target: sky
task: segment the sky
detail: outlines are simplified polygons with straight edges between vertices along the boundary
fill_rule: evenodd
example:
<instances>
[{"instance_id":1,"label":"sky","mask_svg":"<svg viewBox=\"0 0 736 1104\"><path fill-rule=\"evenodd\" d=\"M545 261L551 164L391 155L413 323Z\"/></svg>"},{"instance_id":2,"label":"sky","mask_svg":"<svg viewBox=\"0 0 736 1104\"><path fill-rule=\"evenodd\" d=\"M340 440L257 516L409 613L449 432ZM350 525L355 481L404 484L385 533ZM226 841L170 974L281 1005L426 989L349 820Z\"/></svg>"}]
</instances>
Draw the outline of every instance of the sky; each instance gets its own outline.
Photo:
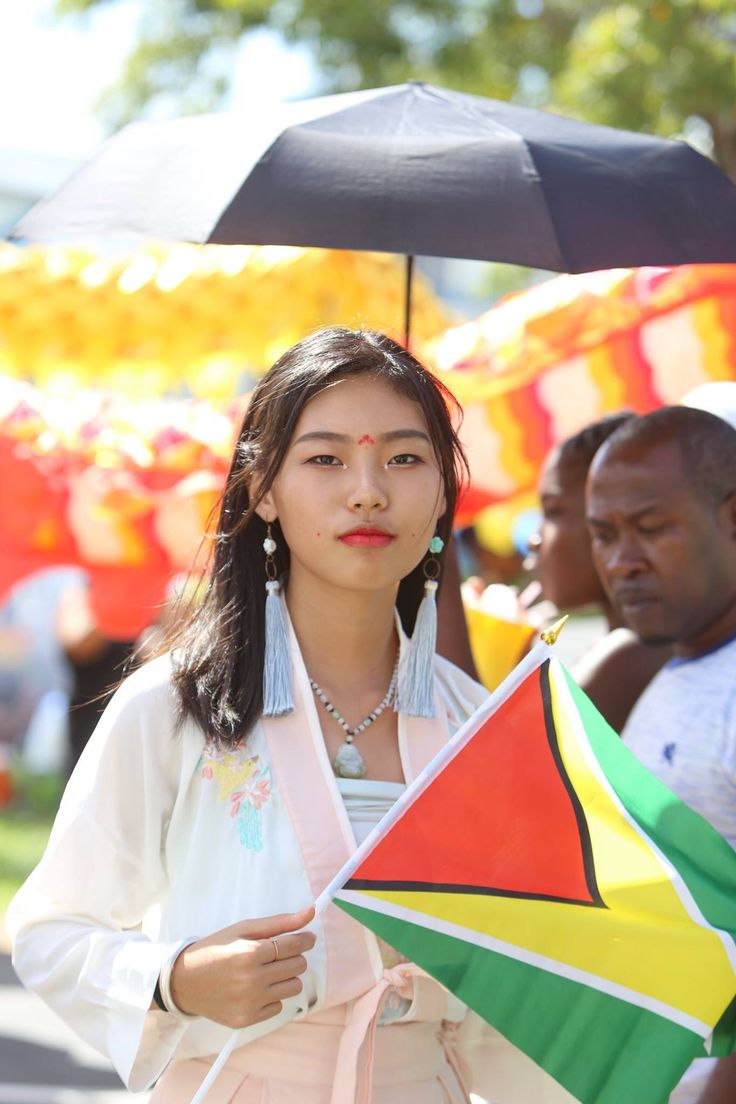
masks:
<instances>
[{"instance_id":1,"label":"sky","mask_svg":"<svg viewBox=\"0 0 736 1104\"><path fill-rule=\"evenodd\" d=\"M94 113L94 102L102 90L113 81L133 41L142 0L116 0L83 17L54 17L52 0L7 0L0 6L0 149L24 150L73 157L84 156L97 146L105 135ZM231 105L236 110L257 93L261 103L275 102L308 94L315 75L305 51L287 51L270 33L260 32L246 40L241 50Z\"/></svg>"}]
</instances>

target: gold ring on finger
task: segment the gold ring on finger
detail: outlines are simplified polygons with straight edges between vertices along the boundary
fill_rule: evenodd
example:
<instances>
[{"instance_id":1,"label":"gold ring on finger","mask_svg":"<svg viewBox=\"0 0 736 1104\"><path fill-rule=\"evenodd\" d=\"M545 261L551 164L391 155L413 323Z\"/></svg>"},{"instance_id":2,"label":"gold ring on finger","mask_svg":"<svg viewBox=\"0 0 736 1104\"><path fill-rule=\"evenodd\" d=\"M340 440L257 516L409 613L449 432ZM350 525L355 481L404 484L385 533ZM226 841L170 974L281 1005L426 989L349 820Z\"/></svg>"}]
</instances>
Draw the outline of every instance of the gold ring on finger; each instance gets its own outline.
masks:
<instances>
[{"instance_id":1,"label":"gold ring on finger","mask_svg":"<svg viewBox=\"0 0 736 1104\"><path fill-rule=\"evenodd\" d=\"M274 960L272 961L276 961L280 958L279 946L276 938L270 938L274 948Z\"/></svg>"}]
</instances>

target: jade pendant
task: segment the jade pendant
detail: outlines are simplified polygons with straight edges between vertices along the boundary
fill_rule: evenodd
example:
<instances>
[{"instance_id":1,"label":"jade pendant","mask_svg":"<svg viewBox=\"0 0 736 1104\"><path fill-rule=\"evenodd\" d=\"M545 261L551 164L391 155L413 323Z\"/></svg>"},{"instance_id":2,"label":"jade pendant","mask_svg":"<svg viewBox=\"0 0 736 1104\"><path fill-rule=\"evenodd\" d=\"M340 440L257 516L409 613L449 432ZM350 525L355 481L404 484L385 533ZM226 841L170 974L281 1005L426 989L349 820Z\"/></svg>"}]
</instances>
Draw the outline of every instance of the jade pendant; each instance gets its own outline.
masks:
<instances>
[{"instance_id":1,"label":"jade pendant","mask_svg":"<svg viewBox=\"0 0 736 1104\"><path fill-rule=\"evenodd\" d=\"M356 779L362 778L365 774L367 769L362 756L354 744L345 742L339 748L333 761L333 768L336 775L340 777Z\"/></svg>"}]
</instances>

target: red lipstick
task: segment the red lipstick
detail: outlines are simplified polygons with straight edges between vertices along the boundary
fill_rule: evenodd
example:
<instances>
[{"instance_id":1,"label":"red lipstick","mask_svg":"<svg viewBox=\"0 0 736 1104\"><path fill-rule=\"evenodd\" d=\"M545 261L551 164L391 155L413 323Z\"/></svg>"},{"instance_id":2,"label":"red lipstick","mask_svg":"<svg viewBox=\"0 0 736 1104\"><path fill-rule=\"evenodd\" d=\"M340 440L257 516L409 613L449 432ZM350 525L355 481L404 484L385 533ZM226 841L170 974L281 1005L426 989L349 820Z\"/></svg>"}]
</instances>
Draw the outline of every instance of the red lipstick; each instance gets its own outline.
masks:
<instances>
[{"instance_id":1,"label":"red lipstick","mask_svg":"<svg viewBox=\"0 0 736 1104\"><path fill-rule=\"evenodd\" d=\"M387 547L396 537L380 528L368 526L369 527L358 527L340 535L339 540L351 547L367 549Z\"/></svg>"}]
</instances>

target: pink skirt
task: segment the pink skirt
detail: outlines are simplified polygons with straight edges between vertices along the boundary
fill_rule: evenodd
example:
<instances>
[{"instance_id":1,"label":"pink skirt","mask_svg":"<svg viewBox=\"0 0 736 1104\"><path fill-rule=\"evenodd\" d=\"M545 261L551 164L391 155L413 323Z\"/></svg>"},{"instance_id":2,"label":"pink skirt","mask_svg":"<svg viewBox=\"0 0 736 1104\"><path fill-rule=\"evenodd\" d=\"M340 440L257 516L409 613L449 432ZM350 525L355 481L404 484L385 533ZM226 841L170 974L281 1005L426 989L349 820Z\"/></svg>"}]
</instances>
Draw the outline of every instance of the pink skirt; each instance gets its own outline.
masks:
<instances>
[{"instance_id":1,"label":"pink skirt","mask_svg":"<svg viewBox=\"0 0 736 1104\"><path fill-rule=\"evenodd\" d=\"M451 1040L440 1022L411 1022L382 1025L376 1029L369 1061L370 1073L354 1082L339 1073L345 1024L324 1022L324 1015L284 1026L234 1052L209 1091L205 1104L468 1104L469 1099L452 1052ZM150 1098L150 1104L189 1104L215 1058L210 1057L175 1061L168 1067Z\"/></svg>"}]
</instances>

